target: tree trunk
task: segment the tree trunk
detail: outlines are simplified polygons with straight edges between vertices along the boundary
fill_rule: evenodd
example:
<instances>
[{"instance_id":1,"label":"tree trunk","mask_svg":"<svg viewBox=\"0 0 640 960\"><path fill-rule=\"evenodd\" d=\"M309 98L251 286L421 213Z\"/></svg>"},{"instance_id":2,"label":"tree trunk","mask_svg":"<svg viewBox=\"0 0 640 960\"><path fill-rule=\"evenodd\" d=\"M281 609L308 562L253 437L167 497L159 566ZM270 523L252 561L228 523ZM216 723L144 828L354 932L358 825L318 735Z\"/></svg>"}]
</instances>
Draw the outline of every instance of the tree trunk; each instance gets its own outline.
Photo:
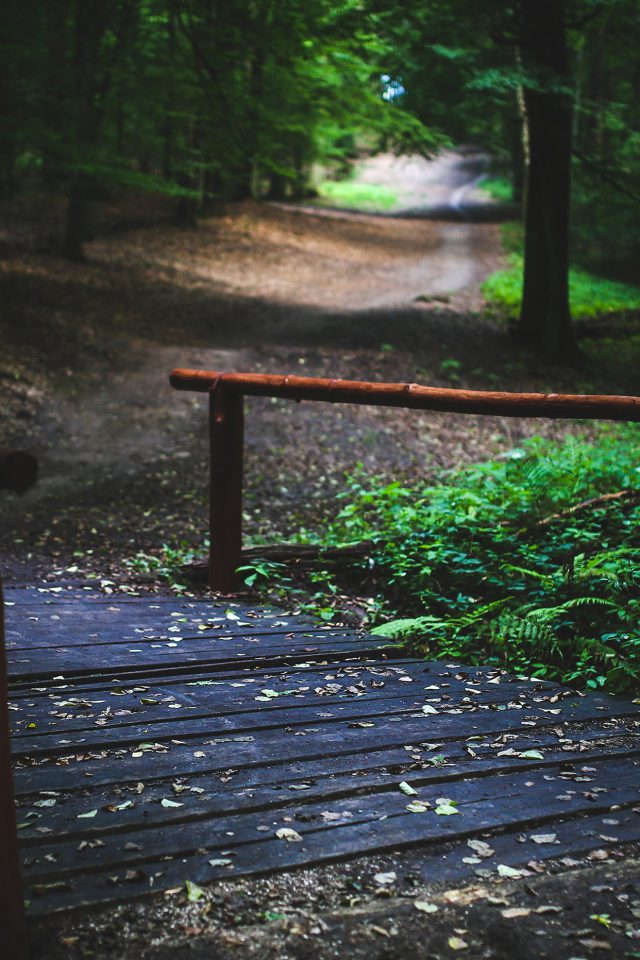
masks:
<instances>
[{"instance_id":1,"label":"tree trunk","mask_svg":"<svg viewBox=\"0 0 640 960\"><path fill-rule=\"evenodd\" d=\"M94 0L90 5L83 0L77 0L75 14L75 50L74 55L75 107L76 113L75 134L76 168L72 174L69 187L63 254L71 260L82 260L87 201L87 177L82 168L90 158L97 139L100 117L97 101L98 87L98 68L100 47L107 27L109 7L108 0Z\"/></svg>"},{"instance_id":2,"label":"tree trunk","mask_svg":"<svg viewBox=\"0 0 640 960\"><path fill-rule=\"evenodd\" d=\"M69 43L69 22L70 4L69 0L50 0L44 5L45 19L47 59L44 79L43 118L48 135L43 142L41 176L46 187L59 186L64 177L66 134L68 133L66 113L69 101L68 75Z\"/></svg>"},{"instance_id":3,"label":"tree trunk","mask_svg":"<svg viewBox=\"0 0 640 960\"><path fill-rule=\"evenodd\" d=\"M201 158L199 147L200 139L200 128L198 120L191 119L187 133L187 154L184 161L184 166L176 178L181 186L191 192L179 197L176 210L175 221L178 226L192 228L198 226L198 213L200 201L200 174L196 172L196 164Z\"/></svg>"},{"instance_id":4,"label":"tree trunk","mask_svg":"<svg viewBox=\"0 0 640 960\"><path fill-rule=\"evenodd\" d=\"M288 179L283 174L273 170L270 175L269 184L269 188L267 194L268 199L276 201L286 200Z\"/></svg>"},{"instance_id":5,"label":"tree trunk","mask_svg":"<svg viewBox=\"0 0 640 960\"><path fill-rule=\"evenodd\" d=\"M572 107L568 84L568 60L563 0L522 0L521 48L523 64L532 80L524 90L529 139L530 160L526 196L524 280L521 312L516 331L518 339L545 353L554 360L567 361L576 357L576 344L570 313L568 286Z\"/></svg>"},{"instance_id":6,"label":"tree trunk","mask_svg":"<svg viewBox=\"0 0 640 960\"><path fill-rule=\"evenodd\" d=\"M72 179L68 193L65 230L63 245L63 254L66 259L82 262L84 258L83 244L85 237L86 209L86 183L84 175L78 172Z\"/></svg>"}]
</instances>

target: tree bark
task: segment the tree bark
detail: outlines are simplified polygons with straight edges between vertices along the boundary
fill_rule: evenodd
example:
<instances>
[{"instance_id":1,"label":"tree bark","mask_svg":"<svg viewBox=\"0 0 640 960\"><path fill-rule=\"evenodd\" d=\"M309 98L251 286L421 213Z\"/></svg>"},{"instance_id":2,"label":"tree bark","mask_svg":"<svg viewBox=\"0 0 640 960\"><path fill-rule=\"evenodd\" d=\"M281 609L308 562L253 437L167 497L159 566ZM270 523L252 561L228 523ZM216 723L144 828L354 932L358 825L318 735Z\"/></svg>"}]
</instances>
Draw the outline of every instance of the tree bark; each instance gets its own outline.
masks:
<instances>
[{"instance_id":1,"label":"tree bark","mask_svg":"<svg viewBox=\"0 0 640 960\"><path fill-rule=\"evenodd\" d=\"M572 124L572 114L566 34L564 0L521 0L521 45L522 61L530 79L524 89L530 153L526 202L524 282L520 317L515 333L519 339L557 361L569 361L575 358L577 349L571 318L568 291Z\"/></svg>"},{"instance_id":2,"label":"tree bark","mask_svg":"<svg viewBox=\"0 0 640 960\"><path fill-rule=\"evenodd\" d=\"M108 24L109 0L95 0L90 5L83 0L77 0L75 14L75 41L74 64L76 124L76 168L72 174L69 187L63 253L68 259L82 260L85 229L87 200L87 176L82 168L91 157L92 148L96 143L100 119L97 102L98 84L98 68L100 48Z\"/></svg>"}]
</instances>

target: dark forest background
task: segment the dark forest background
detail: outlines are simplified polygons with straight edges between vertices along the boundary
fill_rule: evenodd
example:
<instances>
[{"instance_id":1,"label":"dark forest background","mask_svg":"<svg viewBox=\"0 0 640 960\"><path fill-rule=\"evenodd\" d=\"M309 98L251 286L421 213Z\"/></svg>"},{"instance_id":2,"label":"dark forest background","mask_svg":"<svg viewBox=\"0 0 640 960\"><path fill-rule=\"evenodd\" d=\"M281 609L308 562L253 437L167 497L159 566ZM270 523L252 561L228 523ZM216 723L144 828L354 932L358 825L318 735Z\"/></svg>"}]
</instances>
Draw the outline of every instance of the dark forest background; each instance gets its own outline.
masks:
<instances>
[{"instance_id":1,"label":"dark forest background","mask_svg":"<svg viewBox=\"0 0 640 960\"><path fill-rule=\"evenodd\" d=\"M300 198L310 194L314 164L323 164L339 175L359 152L383 149L427 153L446 143L472 143L489 152L499 173L506 174L525 224L524 296L517 331L521 339L557 358L571 358L576 349L565 282L569 261L628 282L636 279L640 242L639 210L640 137L640 22L636 0L519 0L513 3L352 0L69 0L8 0L0 31L0 192L5 196L66 194L66 224L59 246L67 257L80 260L91 229L90 206L122 190L148 191L175 198L175 218L186 225L214 212L222 201L247 197Z\"/></svg>"}]
</instances>

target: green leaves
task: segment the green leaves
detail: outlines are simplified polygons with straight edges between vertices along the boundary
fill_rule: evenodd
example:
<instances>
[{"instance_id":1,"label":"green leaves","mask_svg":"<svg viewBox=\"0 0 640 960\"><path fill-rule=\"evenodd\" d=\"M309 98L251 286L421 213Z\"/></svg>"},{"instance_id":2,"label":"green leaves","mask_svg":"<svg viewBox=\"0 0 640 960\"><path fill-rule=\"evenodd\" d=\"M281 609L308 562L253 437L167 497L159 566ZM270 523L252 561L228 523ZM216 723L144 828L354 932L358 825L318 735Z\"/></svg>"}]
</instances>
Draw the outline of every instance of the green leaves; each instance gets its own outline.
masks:
<instances>
[{"instance_id":1,"label":"green leaves","mask_svg":"<svg viewBox=\"0 0 640 960\"><path fill-rule=\"evenodd\" d=\"M190 880L186 880L185 884L188 902L196 902L204 896L204 890L199 886Z\"/></svg>"},{"instance_id":2,"label":"green leaves","mask_svg":"<svg viewBox=\"0 0 640 960\"><path fill-rule=\"evenodd\" d=\"M387 484L355 472L343 497L346 503L325 537L326 546L359 538L372 542L371 561L379 590L378 607L401 614L373 627L374 634L398 640L417 653L477 663L489 661L519 674L621 690L637 688L640 678L639 590L640 582L640 509L634 500L590 502L605 493L639 489L637 425L602 429L597 444L571 437L559 444L535 438L493 461L448 474L441 485L407 488L396 482Z\"/></svg>"},{"instance_id":3,"label":"green leaves","mask_svg":"<svg viewBox=\"0 0 640 960\"><path fill-rule=\"evenodd\" d=\"M399 785L399 790L407 796L416 796L418 792L409 784L405 781L402 781Z\"/></svg>"}]
</instances>

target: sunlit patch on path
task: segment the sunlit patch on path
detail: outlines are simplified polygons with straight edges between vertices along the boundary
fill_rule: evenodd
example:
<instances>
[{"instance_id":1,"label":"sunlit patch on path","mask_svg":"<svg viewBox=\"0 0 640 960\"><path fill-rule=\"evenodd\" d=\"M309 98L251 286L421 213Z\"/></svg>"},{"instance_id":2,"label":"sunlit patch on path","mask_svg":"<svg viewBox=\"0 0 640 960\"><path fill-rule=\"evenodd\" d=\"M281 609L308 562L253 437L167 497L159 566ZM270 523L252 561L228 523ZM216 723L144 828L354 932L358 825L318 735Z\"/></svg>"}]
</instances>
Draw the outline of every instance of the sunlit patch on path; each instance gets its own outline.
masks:
<instances>
[{"instance_id":1,"label":"sunlit patch on path","mask_svg":"<svg viewBox=\"0 0 640 960\"><path fill-rule=\"evenodd\" d=\"M377 638L242 603L149 596L104 595L85 585L46 586L7 591L7 632L19 828L30 913L41 914L64 908L126 900L154 892L343 859L374 852L421 848L430 881L490 870L509 877L547 858L589 854L606 857L606 847L640 839L638 778L640 706L600 694L582 696L554 684L519 679L494 670L406 658Z\"/></svg>"}]
</instances>

